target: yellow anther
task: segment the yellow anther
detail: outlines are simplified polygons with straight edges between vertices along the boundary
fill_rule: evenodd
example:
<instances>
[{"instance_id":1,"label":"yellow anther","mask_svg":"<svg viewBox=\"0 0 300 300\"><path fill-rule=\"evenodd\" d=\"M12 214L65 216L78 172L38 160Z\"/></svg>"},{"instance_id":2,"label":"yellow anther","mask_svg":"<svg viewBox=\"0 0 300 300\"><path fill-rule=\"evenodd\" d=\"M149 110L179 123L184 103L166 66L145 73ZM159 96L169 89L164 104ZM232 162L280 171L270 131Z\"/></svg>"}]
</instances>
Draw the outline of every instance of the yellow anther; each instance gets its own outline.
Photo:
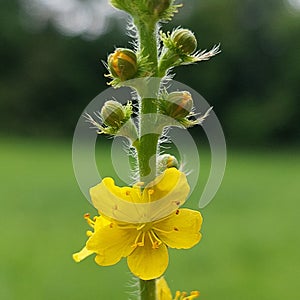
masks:
<instances>
[{"instance_id":1,"label":"yellow anther","mask_svg":"<svg viewBox=\"0 0 300 300\"><path fill-rule=\"evenodd\" d=\"M191 300L196 298L200 296L200 292L198 291L192 291L189 297L186 298L186 300Z\"/></svg>"},{"instance_id":2,"label":"yellow anther","mask_svg":"<svg viewBox=\"0 0 300 300\"><path fill-rule=\"evenodd\" d=\"M176 291L175 298L174 300L180 300L179 297L181 296L181 292L180 291Z\"/></svg>"},{"instance_id":3,"label":"yellow anther","mask_svg":"<svg viewBox=\"0 0 300 300\"><path fill-rule=\"evenodd\" d=\"M84 218L90 227L91 226L93 229L94 227L95 223L96 222L90 219L90 213L89 215L88 213L84 215Z\"/></svg>"},{"instance_id":4,"label":"yellow anther","mask_svg":"<svg viewBox=\"0 0 300 300\"><path fill-rule=\"evenodd\" d=\"M148 191L148 195L153 195L154 194L154 190L153 189L149 189Z\"/></svg>"},{"instance_id":5,"label":"yellow anther","mask_svg":"<svg viewBox=\"0 0 300 300\"><path fill-rule=\"evenodd\" d=\"M142 246L144 245L144 233L141 231L140 231L137 236L135 240L133 245L132 246L133 248L134 246L134 248L138 246ZM142 240L143 241L139 242L139 239L142 234L143 234ZM142 242L143 244L141 244Z\"/></svg>"},{"instance_id":6,"label":"yellow anther","mask_svg":"<svg viewBox=\"0 0 300 300\"><path fill-rule=\"evenodd\" d=\"M187 296L187 293L186 292L182 292L181 295L182 299L183 298Z\"/></svg>"},{"instance_id":7,"label":"yellow anther","mask_svg":"<svg viewBox=\"0 0 300 300\"><path fill-rule=\"evenodd\" d=\"M154 193L154 190L152 189L148 189L147 194L148 192L148 201L151 202L151 197Z\"/></svg>"},{"instance_id":8,"label":"yellow anther","mask_svg":"<svg viewBox=\"0 0 300 300\"><path fill-rule=\"evenodd\" d=\"M93 232L89 230L87 231L86 232L87 237L89 237L93 235Z\"/></svg>"},{"instance_id":9,"label":"yellow anther","mask_svg":"<svg viewBox=\"0 0 300 300\"><path fill-rule=\"evenodd\" d=\"M192 291L188 297L186 292L184 292L176 291L175 298L174 300L192 300L200 296L200 292L198 291Z\"/></svg>"},{"instance_id":10,"label":"yellow anther","mask_svg":"<svg viewBox=\"0 0 300 300\"><path fill-rule=\"evenodd\" d=\"M143 231L142 235L142 239L138 244L138 246L144 246L145 234Z\"/></svg>"},{"instance_id":11,"label":"yellow anther","mask_svg":"<svg viewBox=\"0 0 300 300\"><path fill-rule=\"evenodd\" d=\"M148 235L150 240L152 244L152 248L154 249L158 249L159 247L162 243L162 242L155 234L151 229L149 232L148 230Z\"/></svg>"},{"instance_id":12,"label":"yellow anther","mask_svg":"<svg viewBox=\"0 0 300 300\"><path fill-rule=\"evenodd\" d=\"M154 249L158 249L159 247L159 243L156 241L154 241L152 248Z\"/></svg>"}]
</instances>

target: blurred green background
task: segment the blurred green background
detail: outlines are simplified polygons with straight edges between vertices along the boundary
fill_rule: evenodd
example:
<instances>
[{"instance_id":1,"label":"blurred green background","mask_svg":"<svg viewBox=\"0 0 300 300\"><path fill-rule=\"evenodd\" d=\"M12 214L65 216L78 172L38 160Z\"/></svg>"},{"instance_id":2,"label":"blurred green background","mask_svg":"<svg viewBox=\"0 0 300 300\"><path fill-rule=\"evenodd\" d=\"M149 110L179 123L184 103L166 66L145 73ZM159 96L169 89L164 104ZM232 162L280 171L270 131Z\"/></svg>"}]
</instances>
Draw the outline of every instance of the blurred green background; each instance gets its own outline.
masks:
<instances>
[{"instance_id":1,"label":"blurred green background","mask_svg":"<svg viewBox=\"0 0 300 300\"><path fill-rule=\"evenodd\" d=\"M298 283L300 275L299 202L300 158L299 153L300 81L300 0L294 0L197 0L183 1L184 6L171 24L163 24L165 30L180 25L194 30L201 50L221 42L222 53L208 62L177 69L175 79L188 85L198 91L213 105L225 132L228 149L227 169L222 185L213 202L202 211L204 216L203 241L193 249L185 251L170 251L170 266L166 274L172 291L200 289L202 295L201 299L260 300L299 299ZM124 261L111 268L100 268L90 258L77 265L72 260L70 255L84 245L87 226L81 216L86 212L97 213L79 191L72 169L71 140L77 120L85 106L98 94L106 88L105 68L101 62L116 46L130 46L130 39L124 33L127 16L110 8L106 0L75 1L37 0L2 0L0 4L0 152L1 211L0 226L1 241L0 254L0 299L10 300L29 299L128 299L133 299L134 283ZM104 168L109 175L111 167L108 143L98 155L98 159L108 165ZM198 187L187 205L195 208L205 182L202 178ZM204 145L203 172L209 172L209 156Z\"/></svg>"}]
</instances>

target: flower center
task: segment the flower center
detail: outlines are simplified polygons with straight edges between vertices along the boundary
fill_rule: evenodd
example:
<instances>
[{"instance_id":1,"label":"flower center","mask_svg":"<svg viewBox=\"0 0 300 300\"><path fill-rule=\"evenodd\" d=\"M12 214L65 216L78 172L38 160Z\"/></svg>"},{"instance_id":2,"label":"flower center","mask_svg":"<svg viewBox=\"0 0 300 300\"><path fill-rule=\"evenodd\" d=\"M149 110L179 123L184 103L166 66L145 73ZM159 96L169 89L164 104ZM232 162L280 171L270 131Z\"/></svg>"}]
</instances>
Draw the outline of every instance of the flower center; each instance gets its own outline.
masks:
<instances>
[{"instance_id":1,"label":"flower center","mask_svg":"<svg viewBox=\"0 0 300 300\"><path fill-rule=\"evenodd\" d=\"M133 245L132 245L134 248L138 246L144 246L145 244L145 239L147 239L151 242L152 246L152 249L158 249L162 242L157 236L152 228L152 222L148 222L148 223L141 224L141 225L137 227L138 234Z\"/></svg>"}]
</instances>

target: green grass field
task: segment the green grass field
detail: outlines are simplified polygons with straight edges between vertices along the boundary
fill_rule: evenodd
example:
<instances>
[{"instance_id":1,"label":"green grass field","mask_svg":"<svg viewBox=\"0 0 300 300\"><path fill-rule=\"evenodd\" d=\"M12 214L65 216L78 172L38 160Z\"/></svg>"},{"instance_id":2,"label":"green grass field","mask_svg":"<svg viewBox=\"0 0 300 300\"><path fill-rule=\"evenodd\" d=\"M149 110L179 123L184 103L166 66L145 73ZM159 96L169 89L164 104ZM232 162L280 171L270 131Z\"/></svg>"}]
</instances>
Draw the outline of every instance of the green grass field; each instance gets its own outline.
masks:
<instances>
[{"instance_id":1,"label":"green grass field","mask_svg":"<svg viewBox=\"0 0 300 300\"><path fill-rule=\"evenodd\" d=\"M229 150L226 173L223 183L216 197L202 212L204 217L203 241L191 250L170 250L170 264L166 276L172 291L200 289L203 300L267 300L300 299L299 281L300 275L300 235L299 231L300 191L300 160L299 151L285 151L237 152ZM77 265L70 256L82 247L86 239L85 232L88 228L82 216L85 212L96 213L92 206L85 200L78 187L72 171L71 143L54 141L22 140L5 139L0 142L1 217L0 222L1 243L0 278L0 300L112 299L135 299L130 293L134 291L134 281L127 268L125 260L113 267L98 267L91 257ZM196 197L186 204L195 208L197 201ZM109 162L107 154L99 159Z\"/></svg>"}]
</instances>

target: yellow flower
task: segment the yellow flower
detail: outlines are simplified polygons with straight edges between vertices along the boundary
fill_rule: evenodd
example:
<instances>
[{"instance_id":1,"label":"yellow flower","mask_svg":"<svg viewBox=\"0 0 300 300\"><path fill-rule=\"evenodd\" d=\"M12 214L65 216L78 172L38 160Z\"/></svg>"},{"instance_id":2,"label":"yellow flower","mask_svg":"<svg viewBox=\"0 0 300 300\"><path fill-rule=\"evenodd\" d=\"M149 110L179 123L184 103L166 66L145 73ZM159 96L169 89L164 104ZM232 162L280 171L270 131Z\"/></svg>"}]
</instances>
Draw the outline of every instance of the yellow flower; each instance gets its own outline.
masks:
<instances>
[{"instance_id":1,"label":"yellow flower","mask_svg":"<svg viewBox=\"0 0 300 300\"><path fill-rule=\"evenodd\" d=\"M159 300L171 300L173 299L172 296L170 289L164 277L162 277L156 280L156 299ZM200 293L197 291L192 291L189 296L186 292L183 292L177 291L175 295L175 296L174 300L191 300L196 298L200 296Z\"/></svg>"},{"instance_id":2,"label":"yellow flower","mask_svg":"<svg viewBox=\"0 0 300 300\"><path fill-rule=\"evenodd\" d=\"M189 192L189 187L185 175L175 168L169 168L141 191L140 186L118 188L111 178L105 178L101 183L94 187L90 191L93 204L98 210L100 215L92 220L86 215L87 222L93 227L94 231L87 231L89 238L84 248L79 252L73 255L74 260L78 262L91 254L96 253L95 262L103 267L115 264L123 257L127 257L128 266L132 273L143 280L148 280L160 277L166 269L168 264L168 252L167 247L179 249L187 249L192 247L200 241L201 237L200 230L202 222L201 214L197 211L177 208L184 203Z\"/></svg>"}]
</instances>

